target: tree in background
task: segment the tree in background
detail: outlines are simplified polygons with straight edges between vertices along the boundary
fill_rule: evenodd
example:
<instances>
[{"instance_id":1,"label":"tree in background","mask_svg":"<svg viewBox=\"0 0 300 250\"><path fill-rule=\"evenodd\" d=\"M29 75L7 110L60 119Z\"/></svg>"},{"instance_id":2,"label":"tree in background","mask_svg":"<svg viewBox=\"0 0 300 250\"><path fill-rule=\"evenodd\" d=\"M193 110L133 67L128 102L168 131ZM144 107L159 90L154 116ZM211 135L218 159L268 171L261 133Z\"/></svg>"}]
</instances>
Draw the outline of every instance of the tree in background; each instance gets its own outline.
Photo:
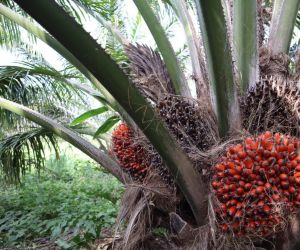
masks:
<instances>
[{"instance_id":1,"label":"tree in background","mask_svg":"<svg viewBox=\"0 0 300 250\"><path fill-rule=\"evenodd\" d=\"M258 247L284 249L297 247L298 242L292 229L293 223L297 222L297 213L300 202L300 180L298 90L297 84L299 77L297 56L292 63L288 54L299 7L299 1L278 0L274 1L219 1L187 1L179 0L163 1L166 6L153 1L133 0L157 44L157 52L145 45L134 44L118 29L122 23L113 26L114 21L102 11L118 1L68 1L32 0L24 1L14 0L24 11L12 2L4 0L0 7L0 13L52 47L81 73L95 87L63 81L74 88L79 89L99 100L104 106L96 110L91 110L76 119L71 125L78 124L95 115L111 110L113 114L93 135L98 137L106 132L122 118L125 122L117 126L112 135L112 145L108 153L105 144L100 150L73 130L48 117L17 103L18 99L0 97L0 106L38 124L46 131L53 133L77 147L109 171L127 186L118 220L127 224L120 248L158 248L151 239L153 227L166 227L177 237L171 242L165 242L167 248L196 246L201 249L220 247L225 249ZM165 8L180 21L184 29L192 68L196 95L192 95L188 82L164 28L155 14L161 8ZM121 45L105 50L79 24L81 12L91 15L105 27ZM2 153L2 162L6 175L11 176L12 163L4 164L7 159L21 158L11 153L7 155ZM33 17L44 29L29 19L27 14ZM197 12L198 22L193 21L193 11ZM22 161L16 169L24 169ZM7 148L7 144L2 144L2 152ZM123 62L127 62L129 67L125 68ZM60 79L67 79L59 73ZM59 77L48 74L50 78Z\"/></svg>"}]
</instances>

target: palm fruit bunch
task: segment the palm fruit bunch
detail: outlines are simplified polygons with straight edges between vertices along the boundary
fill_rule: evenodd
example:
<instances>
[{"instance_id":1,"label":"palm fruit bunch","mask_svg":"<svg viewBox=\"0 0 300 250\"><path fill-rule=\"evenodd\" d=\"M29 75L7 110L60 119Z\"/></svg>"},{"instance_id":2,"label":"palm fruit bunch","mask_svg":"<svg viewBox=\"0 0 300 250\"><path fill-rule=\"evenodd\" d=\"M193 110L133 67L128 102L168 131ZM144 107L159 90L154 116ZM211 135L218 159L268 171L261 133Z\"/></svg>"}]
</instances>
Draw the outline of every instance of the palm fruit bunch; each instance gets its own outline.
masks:
<instances>
[{"instance_id":1,"label":"palm fruit bunch","mask_svg":"<svg viewBox=\"0 0 300 250\"><path fill-rule=\"evenodd\" d=\"M160 115L166 123L166 124L182 147L188 153L198 150L204 151L208 149L215 143L216 137L216 130L212 129L211 123L208 119L209 115L202 113L200 108L183 98L172 95L167 95L157 103L157 109ZM122 167L135 179L143 180L147 172L147 169L155 170L168 185L172 187L174 183L174 179L165 165L161 157L147 139L140 135L136 136L134 131L129 126L122 122L114 131L112 135L112 148ZM203 162L195 162L195 167L200 170L205 167Z\"/></svg>"},{"instance_id":2,"label":"palm fruit bunch","mask_svg":"<svg viewBox=\"0 0 300 250\"><path fill-rule=\"evenodd\" d=\"M115 129L112 134L112 150L114 154L118 160L122 168L127 172L128 172L133 179L139 181L143 181L147 174L151 171L155 171L161 176L162 180L172 188L174 188L174 180L171 176L168 169L165 166L161 157L154 148L152 144L144 137L140 135L132 129L125 123L120 123Z\"/></svg>"},{"instance_id":3,"label":"palm fruit bunch","mask_svg":"<svg viewBox=\"0 0 300 250\"><path fill-rule=\"evenodd\" d=\"M212 126L213 122L213 117L202 109L195 103L182 97L173 95L166 95L158 101L157 105L157 109L160 115L166 123L167 126L172 132L183 148L187 152L194 148L196 148L202 151L205 151L211 147L215 143L217 134L215 128L214 130Z\"/></svg>"},{"instance_id":4,"label":"palm fruit bunch","mask_svg":"<svg viewBox=\"0 0 300 250\"><path fill-rule=\"evenodd\" d=\"M257 83L255 87L251 88L248 92L246 96L241 98L241 110L243 127L251 133L261 133L264 131L271 130L296 136L300 136L300 122L299 117L300 107L298 102L299 90L293 83L283 83L279 81L270 79L265 79Z\"/></svg>"},{"instance_id":5,"label":"palm fruit bunch","mask_svg":"<svg viewBox=\"0 0 300 250\"><path fill-rule=\"evenodd\" d=\"M159 53L144 45L138 45L129 44L126 48L129 60L129 69L133 82L145 97L149 99L156 108L158 112L164 121L184 150L188 153L199 150L204 151L211 147L216 141L217 133L217 129L213 127L216 123L212 114L208 113L206 108L201 108L197 101L189 100L181 96L176 96L165 64L161 58ZM169 183L173 183L172 178L159 155L152 146L152 149L149 143L145 143L147 153L152 158L148 161L147 165L157 169L162 178ZM196 162L195 166L199 166L204 164Z\"/></svg>"},{"instance_id":6,"label":"palm fruit bunch","mask_svg":"<svg viewBox=\"0 0 300 250\"><path fill-rule=\"evenodd\" d=\"M129 67L133 81L142 93L148 98L153 101L160 115L166 123L167 127L172 131L175 137L184 149L196 148L202 151L206 150L214 144L216 139L216 129L211 125L216 124L212 114L208 113L206 108L200 108L199 104L195 101L189 100L181 96L174 95L174 90L165 64L161 58L159 53L154 51L146 45L133 45L131 44L126 47L126 51L130 62Z\"/></svg>"},{"instance_id":7,"label":"palm fruit bunch","mask_svg":"<svg viewBox=\"0 0 300 250\"><path fill-rule=\"evenodd\" d=\"M268 131L256 137L248 137L238 144L230 146L226 149L226 153L217 164L212 167L214 172L211 185L217 200L218 205L216 211L217 216L220 227L223 232L230 232L239 237L246 235L264 237L284 229L286 220L288 215L300 207L300 139L278 133L273 134Z\"/></svg>"},{"instance_id":8,"label":"palm fruit bunch","mask_svg":"<svg viewBox=\"0 0 300 250\"><path fill-rule=\"evenodd\" d=\"M161 178L163 182L169 186L169 188L173 189L175 188L174 183L175 185L175 181L171 174L169 170L164 163L163 160L154 147L149 141L145 139L143 143L143 147L147 153L147 158L145 158L145 161L149 164L147 164L151 170L151 171L155 171Z\"/></svg>"},{"instance_id":9,"label":"palm fruit bunch","mask_svg":"<svg viewBox=\"0 0 300 250\"><path fill-rule=\"evenodd\" d=\"M134 136L134 132L129 128L127 124L121 122L112 133L112 150L117 158L122 168L127 172L136 180L142 180L145 176L147 172L147 166L145 163L145 152L142 146L136 142Z\"/></svg>"}]
</instances>

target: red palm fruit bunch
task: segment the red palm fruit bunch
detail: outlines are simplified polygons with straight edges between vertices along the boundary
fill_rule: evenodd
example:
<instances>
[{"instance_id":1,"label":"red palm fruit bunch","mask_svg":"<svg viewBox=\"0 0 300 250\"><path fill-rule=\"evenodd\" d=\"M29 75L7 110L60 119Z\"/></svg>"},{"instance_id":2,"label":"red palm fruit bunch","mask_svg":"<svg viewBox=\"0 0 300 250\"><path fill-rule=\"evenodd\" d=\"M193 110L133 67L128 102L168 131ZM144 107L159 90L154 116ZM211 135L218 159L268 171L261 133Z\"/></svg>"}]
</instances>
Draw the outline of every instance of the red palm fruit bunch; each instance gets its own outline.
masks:
<instances>
[{"instance_id":1,"label":"red palm fruit bunch","mask_svg":"<svg viewBox=\"0 0 300 250\"><path fill-rule=\"evenodd\" d=\"M144 163L145 156L145 152L142 147L142 146L137 143L134 139L134 135L133 131L129 128L127 124L123 123L117 126L112 135L112 149L116 156L122 168L123 168L135 179L139 179L139 180L143 179L147 171L147 167Z\"/></svg>"},{"instance_id":2,"label":"red palm fruit bunch","mask_svg":"<svg viewBox=\"0 0 300 250\"><path fill-rule=\"evenodd\" d=\"M300 140L296 138L278 133L266 132L255 138L250 137L245 139L242 143L228 147L225 155L220 162L213 167L214 171L212 182L212 188L220 205L216 210L221 229L225 232L231 232L238 236L255 236L264 237L284 229L285 222L288 215L300 207Z\"/></svg>"}]
</instances>

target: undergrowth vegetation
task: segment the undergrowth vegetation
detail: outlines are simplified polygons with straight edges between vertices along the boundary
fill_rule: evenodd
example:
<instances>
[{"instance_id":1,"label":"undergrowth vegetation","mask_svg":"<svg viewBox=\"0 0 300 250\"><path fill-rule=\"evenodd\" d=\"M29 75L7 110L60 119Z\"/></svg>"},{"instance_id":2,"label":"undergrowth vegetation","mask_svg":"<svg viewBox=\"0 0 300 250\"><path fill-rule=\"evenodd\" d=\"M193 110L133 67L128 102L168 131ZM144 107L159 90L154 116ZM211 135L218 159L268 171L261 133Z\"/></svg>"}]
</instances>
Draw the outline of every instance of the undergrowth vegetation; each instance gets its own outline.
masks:
<instances>
[{"instance_id":1,"label":"undergrowth vegetation","mask_svg":"<svg viewBox=\"0 0 300 250\"><path fill-rule=\"evenodd\" d=\"M90 161L77 159L69 155L63 156L57 161L54 156L47 161L46 168L41 174L33 173L25 176L19 187L6 186L2 181L0 185L0 250L4 247L20 248L28 246L38 249L38 244L54 244L63 249L76 249L83 246L87 247L90 242L99 237L101 231L112 230L112 226L115 222L121 195L123 191L122 185L112 176L102 171L97 165Z\"/></svg>"}]
</instances>

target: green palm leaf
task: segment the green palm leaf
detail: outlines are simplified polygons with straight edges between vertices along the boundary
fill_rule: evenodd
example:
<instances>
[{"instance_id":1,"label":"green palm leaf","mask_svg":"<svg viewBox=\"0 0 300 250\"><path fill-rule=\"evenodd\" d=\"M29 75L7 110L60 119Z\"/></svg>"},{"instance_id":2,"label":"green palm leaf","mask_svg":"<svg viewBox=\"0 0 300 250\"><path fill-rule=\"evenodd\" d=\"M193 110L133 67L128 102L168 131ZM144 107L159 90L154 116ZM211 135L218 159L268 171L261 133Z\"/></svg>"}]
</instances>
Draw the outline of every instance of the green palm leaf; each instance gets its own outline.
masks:
<instances>
[{"instance_id":1,"label":"green palm leaf","mask_svg":"<svg viewBox=\"0 0 300 250\"><path fill-rule=\"evenodd\" d=\"M70 125L70 126L74 126L78 124L82 123L88 119L90 119L92 117L96 116L105 112L108 111L108 108L104 106L104 107L99 108L90 110L84 113L75 119L74 119Z\"/></svg>"},{"instance_id":2,"label":"green palm leaf","mask_svg":"<svg viewBox=\"0 0 300 250\"><path fill-rule=\"evenodd\" d=\"M54 134L46 129L42 128L35 128L28 131L20 132L16 134L10 135L0 140L0 170L5 176L7 181L15 183L20 181L20 177L32 168L36 169L38 172L44 168L45 152L46 146L50 149L54 149L58 158L59 153L58 144Z\"/></svg>"},{"instance_id":3,"label":"green palm leaf","mask_svg":"<svg viewBox=\"0 0 300 250\"><path fill-rule=\"evenodd\" d=\"M94 136L94 138L96 138L100 135L105 133L109 131L114 125L120 121L120 117L116 116L111 116L113 117L108 118L100 127L96 132Z\"/></svg>"},{"instance_id":4,"label":"green palm leaf","mask_svg":"<svg viewBox=\"0 0 300 250\"><path fill-rule=\"evenodd\" d=\"M0 45L4 47L9 50L12 50L18 47L26 46L30 46L30 42L36 43L35 37L31 34L26 34L22 33L22 32L19 25L18 25L14 22L7 19L2 16L0 16ZM6 6L14 10L19 13L22 13L23 16L26 16L26 12L25 14L14 2L9 0L4 0L6 1L1 1L1 4ZM32 47L32 52L37 50L34 50Z\"/></svg>"},{"instance_id":5,"label":"green palm leaf","mask_svg":"<svg viewBox=\"0 0 300 250\"><path fill-rule=\"evenodd\" d=\"M114 109L118 109L118 105L113 97L107 91L101 84L78 60L63 46L59 42L46 32L27 18L24 17L11 10L2 4L0 2L0 14L11 20L19 25L48 45L60 54L71 63L89 80L99 89L105 98L105 99Z\"/></svg>"},{"instance_id":6,"label":"green palm leaf","mask_svg":"<svg viewBox=\"0 0 300 250\"><path fill-rule=\"evenodd\" d=\"M72 0L75 3L85 11L85 12L93 17L102 25L113 34L113 35L120 43L121 44L125 46L129 44L129 42L118 28L110 22L109 23L109 18L110 18L114 15L116 10L118 7L118 5L115 6L115 8L110 5L109 9L106 3L105 5L105 1L97 2L99 1L91 3L86 1ZM118 1L113 2L116 4L117 2Z\"/></svg>"}]
</instances>

